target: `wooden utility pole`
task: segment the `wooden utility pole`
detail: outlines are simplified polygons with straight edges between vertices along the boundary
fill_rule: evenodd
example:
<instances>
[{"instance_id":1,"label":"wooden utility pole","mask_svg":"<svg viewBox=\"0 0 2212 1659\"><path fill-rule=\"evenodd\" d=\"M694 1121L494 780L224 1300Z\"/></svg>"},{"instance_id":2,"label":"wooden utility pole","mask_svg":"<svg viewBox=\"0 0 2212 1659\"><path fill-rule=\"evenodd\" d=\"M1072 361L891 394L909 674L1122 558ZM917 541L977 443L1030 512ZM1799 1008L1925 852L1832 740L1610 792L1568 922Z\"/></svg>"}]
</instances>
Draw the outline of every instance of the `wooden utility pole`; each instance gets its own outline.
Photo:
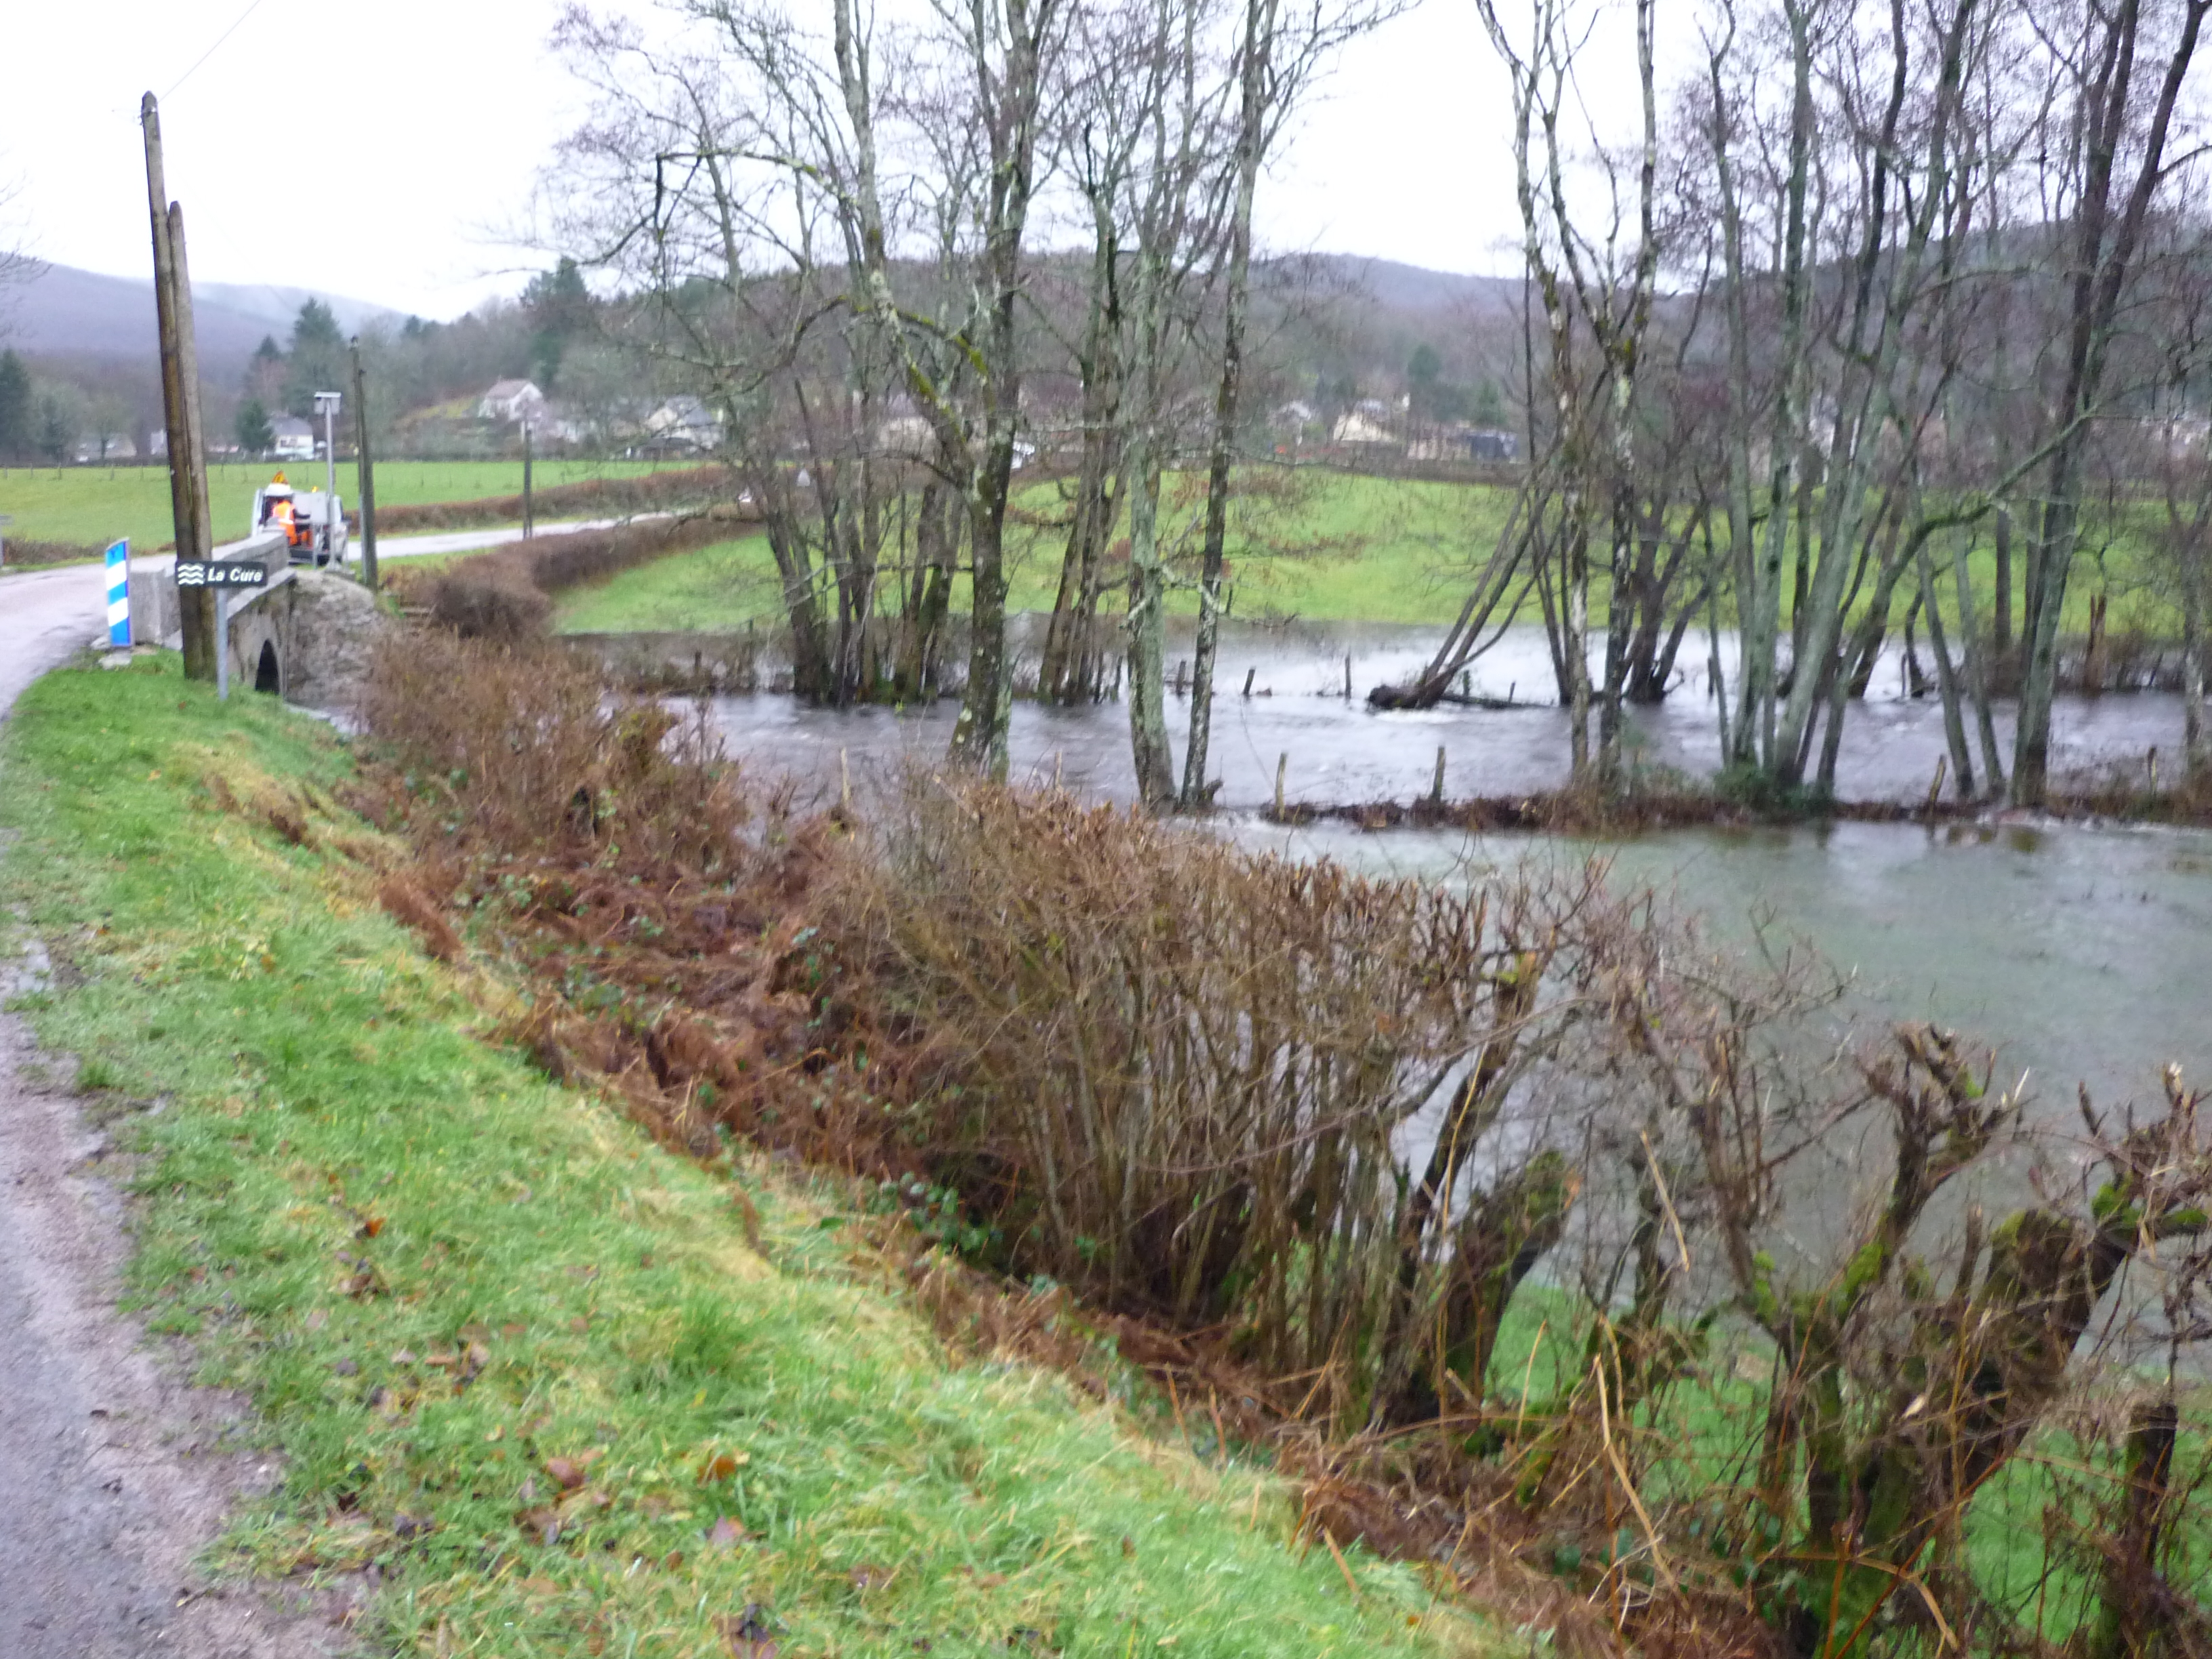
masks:
<instances>
[{"instance_id":1,"label":"wooden utility pole","mask_svg":"<svg viewBox=\"0 0 2212 1659\"><path fill-rule=\"evenodd\" d=\"M142 100L167 447L176 550L179 559L206 560L212 549L188 272L180 204L167 202L157 102L149 91ZM186 678L210 681L216 677L217 645L215 594L204 587L179 592Z\"/></svg>"},{"instance_id":2,"label":"wooden utility pole","mask_svg":"<svg viewBox=\"0 0 2212 1659\"><path fill-rule=\"evenodd\" d=\"M357 337L349 342L356 428L357 466L359 478L363 578L368 590L375 592L379 585L376 540L374 476L369 425L365 392L365 380Z\"/></svg>"},{"instance_id":3,"label":"wooden utility pole","mask_svg":"<svg viewBox=\"0 0 2212 1659\"><path fill-rule=\"evenodd\" d=\"M182 205L172 201L167 212L167 230L171 248L179 371L186 434L187 492L191 512L194 558L204 561L212 558L213 542L191 294ZM217 653L227 649L227 642L218 637L218 596L211 591L197 591L201 646L198 678L210 679L216 676ZM188 678L193 678L192 623L185 622L185 666ZM191 618L192 611L181 606L185 617Z\"/></svg>"}]
</instances>

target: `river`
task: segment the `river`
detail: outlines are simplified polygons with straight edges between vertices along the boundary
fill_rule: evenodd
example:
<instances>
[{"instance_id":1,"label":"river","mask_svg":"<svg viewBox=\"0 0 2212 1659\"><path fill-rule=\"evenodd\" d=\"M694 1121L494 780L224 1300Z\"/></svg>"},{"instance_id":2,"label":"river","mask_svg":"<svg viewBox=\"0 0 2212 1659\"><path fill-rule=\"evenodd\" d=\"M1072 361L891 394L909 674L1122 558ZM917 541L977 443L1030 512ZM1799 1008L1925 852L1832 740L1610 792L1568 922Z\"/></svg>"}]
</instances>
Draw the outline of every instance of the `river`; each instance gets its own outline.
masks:
<instances>
[{"instance_id":1,"label":"river","mask_svg":"<svg viewBox=\"0 0 2212 1659\"><path fill-rule=\"evenodd\" d=\"M1725 940L1748 942L1755 924L1810 941L1854 978L1852 1001L1868 1019L1931 1018L1997 1046L2008 1076L2027 1072L2045 1111L2071 1114L2075 1083L2086 1082L2101 1103L2156 1098L2158 1066L2178 1060L2197 1079L2212 1079L2212 833L2007 822L1941 827L1843 823L1790 829L1670 832L1605 844L1404 830L1371 835L1331 824L1287 831L1262 817L1285 755L1287 799L1328 804L1416 797L1430 788L1437 746L1446 749L1448 796L1505 795L1557 786L1566 778L1563 714L1553 705L1378 714L1364 706L1369 686L1408 676L1427 659L1436 629L1231 629L1222 653L1212 752L1226 825L1251 843L1333 857L1361 868L1459 879L1486 861L1600 853L1613 860L1618 880L1656 886ZM877 787L906 759L937 761L957 711L949 701L921 711L808 709L781 696L719 699L714 714L732 749L757 768L834 788L842 751L858 788ZM1937 699L1906 700L1893 654L1847 723L1838 784L1848 798L1911 800L1924 794L1945 744ZM1125 801L1132 792L1126 703L1069 710L1018 704L1012 735L1012 775ZM2063 699L2053 714L2059 767L2179 757L2179 699L2166 694ZM1685 643L1682 684L1662 707L1635 713L1638 763L1708 773L1718 756L1702 640ZM1540 633L1516 630L1479 664L1473 690L1525 702L1552 690ZM1170 697L1170 726L1180 750L1187 702ZM1352 656L1354 696L1343 696L1346 654Z\"/></svg>"},{"instance_id":2,"label":"river","mask_svg":"<svg viewBox=\"0 0 2212 1659\"><path fill-rule=\"evenodd\" d=\"M1567 781L1565 717L1553 699L1553 675L1540 629L1514 627L1474 667L1469 687L1477 696L1515 701L1510 709L1449 706L1414 713L1372 711L1364 701L1372 685L1409 678L1425 664L1441 635L1437 628L1371 625L1264 627L1232 623L1224 629L1209 769L1222 783L1218 805L1255 809L1271 802L1279 762L1288 800L1333 805L1413 798L1429 793L1438 747L1446 750L1448 797L1507 796L1555 787ZM777 696L721 699L719 716L736 750L798 775L834 777L841 750L864 771L908 756L931 762L943 755L957 708L950 698L920 709L819 710ZM1903 800L1924 797L1946 749L1940 699L1903 697L1901 653L1891 649L1876 665L1867 697L1850 710L1839 756L1837 788L1845 799ZM1010 749L1016 781L1060 781L1107 799L1127 801L1133 792L1126 702L1068 709L1018 702ZM2172 763L2181 740L2180 698L2169 692L2063 697L2054 708L2054 772L2103 763L2146 763L2153 749ZM1720 755L1703 636L1684 642L1675 690L1658 707L1632 710L1629 747L1633 763L1708 775ZM1188 699L1170 694L1167 718L1180 763ZM2009 763L2011 711L1999 706L2000 749ZM1187 635L1170 646L1170 678L1189 653ZM1723 677L1733 685L1733 641L1723 636ZM1354 695L1344 696L1347 657Z\"/></svg>"}]
</instances>

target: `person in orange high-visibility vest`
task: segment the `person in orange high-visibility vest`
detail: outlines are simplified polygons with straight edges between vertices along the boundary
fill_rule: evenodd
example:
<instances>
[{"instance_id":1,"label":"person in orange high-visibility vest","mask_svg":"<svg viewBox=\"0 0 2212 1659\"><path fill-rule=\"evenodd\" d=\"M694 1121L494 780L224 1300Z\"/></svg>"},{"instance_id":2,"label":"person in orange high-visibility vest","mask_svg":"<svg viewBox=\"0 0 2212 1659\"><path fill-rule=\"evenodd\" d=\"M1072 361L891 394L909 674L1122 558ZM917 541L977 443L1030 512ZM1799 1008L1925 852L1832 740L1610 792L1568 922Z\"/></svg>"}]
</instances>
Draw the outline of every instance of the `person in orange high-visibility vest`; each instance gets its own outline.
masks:
<instances>
[{"instance_id":1,"label":"person in orange high-visibility vest","mask_svg":"<svg viewBox=\"0 0 2212 1659\"><path fill-rule=\"evenodd\" d=\"M286 537L288 548L297 548L305 541L307 527L299 520L294 499L294 492L281 471L264 492L263 523L281 528Z\"/></svg>"}]
</instances>

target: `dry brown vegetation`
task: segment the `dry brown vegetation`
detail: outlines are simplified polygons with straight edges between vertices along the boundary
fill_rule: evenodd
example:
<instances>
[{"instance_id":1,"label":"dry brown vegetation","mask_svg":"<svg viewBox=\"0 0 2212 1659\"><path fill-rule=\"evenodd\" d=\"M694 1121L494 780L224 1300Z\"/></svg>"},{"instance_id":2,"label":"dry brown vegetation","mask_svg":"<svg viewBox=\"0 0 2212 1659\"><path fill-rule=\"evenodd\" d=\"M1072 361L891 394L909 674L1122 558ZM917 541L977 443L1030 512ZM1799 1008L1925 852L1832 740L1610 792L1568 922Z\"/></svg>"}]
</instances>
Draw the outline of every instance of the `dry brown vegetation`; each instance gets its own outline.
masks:
<instances>
[{"instance_id":1,"label":"dry brown vegetation","mask_svg":"<svg viewBox=\"0 0 2212 1659\"><path fill-rule=\"evenodd\" d=\"M4 543L4 568L13 570L95 561L101 559L105 549L100 544L81 544L62 542L19 539L10 537Z\"/></svg>"},{"instance_id":2,"label":"dry brown vegetation","mask_svg":"<svg viewBox=\"0 0 2212 1659\"><path fill-rule=\"evenodd\" d=\"M732 508L684 516L651 519L604 529L551 532L468 556L426 575L402 572L395 586L404 598L422 599L435 622L465 637L518 643L543 635L552 610L552 596L567 588L607 578L663 557L726 540L749 521Z\"/></svg>"},{"instance_id":3,"label":"dry brown vegetation","mask_svg":"<svg viewBox=\"0 0 2212 1659\"><path fill-rule=\"evenodd\" d=\"M1705 949L1693 929L1577 863L1430 886L1244 853L1186 830L1072 799L921 775L879 822L811 817L750 792L702 720L619 697L567 656L428 632L387 646L367 714L385 759L366 770L362 803L420 853L385 902L438 952L494 951L526 972L535 1005L512 1033L556 1073L603 1083L667 1141L709 1154L731 1133L847 1173L880 1197L883 1231L947 1334L1092 1376L1101 1335L1160 1381L1182 1433L1215 1453L1256 1443L1304 1480L1312 1535L1425 1559L1574 1651L2078 1654L2087 1659L2205 1653L2205 1529L2189 1508L2209 1457L2197 1359L2210 1334L2212 1153L2197 1097L2175 1073L2140 1119L2083 1110L2078 1134L2035 1128L1988 1058L1924 1026L1867 1041L1834 1029L1831 981L1800 954L1741 963Z\"/></svg>"},{"instance_id":4,"label":"dry brown vegetation","mask_svg":"<svg viewBox=\"0 0 2212 1659\"><path fill-rule=\"evenodd\" d=\"M599 478L533 491L530 505L538 520L563 516L628 516L697 507L736 498L739 486L726 468L712 465L631 476ZM517 495L459 501L406 504L380 507L375 516L380 533L390 534L516 524L525 517L525 498ZM349 514L349 525L359 534L358 512Z\"/></svg>"}]
</instances>

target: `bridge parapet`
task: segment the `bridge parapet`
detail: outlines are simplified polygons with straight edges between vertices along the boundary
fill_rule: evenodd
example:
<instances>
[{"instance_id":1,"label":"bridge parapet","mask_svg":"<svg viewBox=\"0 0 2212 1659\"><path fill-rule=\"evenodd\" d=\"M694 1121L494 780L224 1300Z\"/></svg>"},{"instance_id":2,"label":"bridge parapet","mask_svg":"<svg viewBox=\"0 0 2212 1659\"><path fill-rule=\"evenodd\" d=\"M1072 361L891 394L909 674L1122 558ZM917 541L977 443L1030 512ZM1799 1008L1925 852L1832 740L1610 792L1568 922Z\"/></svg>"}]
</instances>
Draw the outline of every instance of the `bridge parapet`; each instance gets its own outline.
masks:
<instances>
[{"instance_id":1,"label":"bridge parapet","mask_svg":"<svg viewBox=\"0 0 2212 1659\"><path fill-rule=\"evenodd\" d=\"M228 678L234 687L277 694L290 702L327 709L347 709L356 702L368 670L373 640L390 623L368 590L344 574L287 563L271 579L270 586L248 591L254 598L241 606L235 599L225 636Z\"/></svg>"},{"instance_id":2,"label":"bridge parapet","mask_svg":"<svg viewBox=\"0 0 2212 1659\"><path fill-rule=\"evenodd\" d=\"M269 572L269 586L277 585L290 572L289 554L285 536L280 532L270 532L214 548L211 557L214 562L260 563Z\"/></svg>"}]
</instances>

